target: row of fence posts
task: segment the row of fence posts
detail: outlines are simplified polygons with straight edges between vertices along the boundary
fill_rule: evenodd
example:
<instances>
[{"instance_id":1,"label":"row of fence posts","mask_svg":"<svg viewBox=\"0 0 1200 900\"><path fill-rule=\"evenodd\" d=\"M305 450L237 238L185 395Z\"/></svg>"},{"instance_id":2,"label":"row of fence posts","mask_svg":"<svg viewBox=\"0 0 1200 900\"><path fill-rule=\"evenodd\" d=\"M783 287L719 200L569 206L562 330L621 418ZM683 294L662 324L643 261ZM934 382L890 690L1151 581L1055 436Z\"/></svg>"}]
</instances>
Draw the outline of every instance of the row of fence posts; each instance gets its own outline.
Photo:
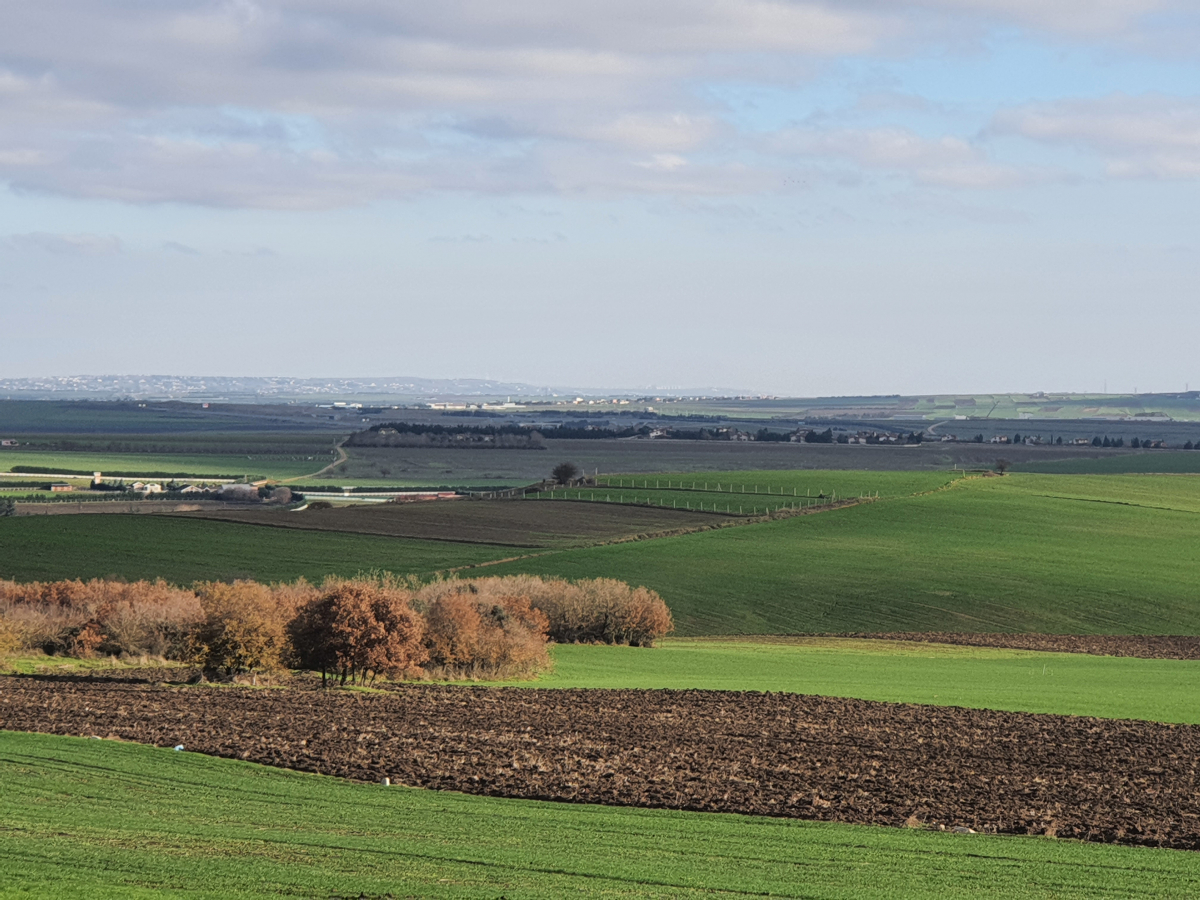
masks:
<instances>
[{"instance_id":1,"label":"row of fence posts","mask_svg":"<svg viewBox=\"0 0 1200 900\"><path fill-rule=\"evenodd\" d=\"M538 492L525 495L529 499L556 499L625 504L624 494L620 492L615 500L610 492L598 498L595 490L589 491L582 489L563 489L561 497L557 496L558 491L552 488L547 492ZM673 499L670 509L743 515L759 515L759 509L756 505L747 512L742 503L735 514L732 509L732 502L727 502L725 510L720 510L719 503L714 502L710 508L706 508L702 500L694 509L691 505L691 500L685 501L685 506L679 507L678 500ZM828 497L814 498L810 497L772 507L764 506L761 512L768 513L774 510L785 509L794 511L821 506L831 506L837 502L835 491ZM665 501L659 502L649 497L640 501L635 493L628 502L628 504L667 508ZM859 499L877 499L878 493L873 496L861 494Z\"/></svg>"}]
</instances>

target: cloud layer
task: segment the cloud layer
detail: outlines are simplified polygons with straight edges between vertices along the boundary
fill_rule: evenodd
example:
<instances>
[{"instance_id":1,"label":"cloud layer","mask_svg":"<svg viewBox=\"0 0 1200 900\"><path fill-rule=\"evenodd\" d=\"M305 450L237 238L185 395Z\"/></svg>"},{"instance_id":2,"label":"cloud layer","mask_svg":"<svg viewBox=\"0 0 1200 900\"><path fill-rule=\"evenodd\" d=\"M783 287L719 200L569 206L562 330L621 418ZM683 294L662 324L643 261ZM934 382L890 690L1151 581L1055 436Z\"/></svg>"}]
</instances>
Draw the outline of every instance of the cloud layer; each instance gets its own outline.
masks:
<instances>
[{"instance_id":1,"label":"cloud layer","mask_svg":"<svg viewBox=\"0 0 1200 900\"><path fill-rule=\"evenodd\" d=\"M996 27L1024 29L1052 40L1144 44L1195 25L1191 4L1176 0L942 0L814 2L810 0L611 0L405 3L365 0L186 0L167 4L136 0L46 0L9 7L0 36L0 177L16 190L131 202L295 209L337 207L430 191L691 194L739 194L777 190L796 166L839 174L847 167L946 188L1000 188L1044 177L1038 171L1000 159L985 143L999 133L1038 143L1073 145L1100 156L1115 177L1195 177L1196 112L1194 99L1126 96L1011 109L965 133L921 133L906 125L794 122L765 135L735 124L728 102L715 99L714 85L803 85L844 60L898 58L932 49L963 53Z\"/></svg>"}]
</instances>

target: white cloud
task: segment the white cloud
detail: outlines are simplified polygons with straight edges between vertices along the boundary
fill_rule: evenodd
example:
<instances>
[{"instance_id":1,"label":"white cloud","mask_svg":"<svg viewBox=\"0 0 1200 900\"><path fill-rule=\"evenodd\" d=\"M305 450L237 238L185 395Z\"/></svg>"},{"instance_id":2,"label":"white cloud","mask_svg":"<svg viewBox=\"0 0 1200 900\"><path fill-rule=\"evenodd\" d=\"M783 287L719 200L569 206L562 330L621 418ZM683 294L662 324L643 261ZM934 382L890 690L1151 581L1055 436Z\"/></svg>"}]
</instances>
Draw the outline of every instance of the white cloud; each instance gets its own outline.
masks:
<instances>
[{"instance_id":1,"label":"white cloud","mask_svg":"<svg viewBox=\"0 0 1200 900\"><path fill-rule=\"evenodd\" d=\"M1103 159L1107 173L1117 177L1200 178L1200 99L1147 95L1135 96L1116 94L1101 99L1080 99L1008 109L996 117L993 127L998 132L1016 134L1039 142L1072 146L1097 154Z\"/></svg>"},{"instance_id":2,"label":"white cloud","mask_svg":"<svg viewBox=\"0 0 1200 900\"><path fill-rule=\"evenodd\" d=\"M905 129L892 128L820 130L811 128L790 129L772 137L770 143L777 152L794 154L807 158L823 159L835 163L853 163L864 168L901 173L922 184L964 188L997 188L1023 183L1032 176L1015 168L990 161L982 149L962 138L954 136L926 138Z\"/></svg>"},{"instance_id":3,"label":"white cloud","mask_svg":"<svg viewBox=\"0 0 1200 900\"><path fill-rule=\"evenodd\" d=\"M120 252L124 247L119 238L111 235L83 234L62 234L34 232L23 234L8 235L7 242L16 249L22 251L34 250L58 255L81 256L106 255Z\"/></svg>"},{"instance_id":4,"label":"white cloud","mask_svg":"<svg viewBox=\"0 0 1200 900\"><path fill-rule=\"evenodd\" d=\"M772 184L771 164L742 157L746 140L722 119L726 110L699 86L714 78L745 82L794 79L840 57L912 52L958 28L977 31L1000 21L1070 33L1118 33L1156 12L1186 10L1181 0L840 0L534 0L397 3L392 0L182 0L165 5L136 0L43 0L6 6L0 45L0 177L17 190L143 203L165 202L279 208L324 208L425 191L631 191L720 194ZM921 182L965 185L1004 184L1014 173L966 148L934 141L905 148L905 136L880 132L854 140L834 133L829 141L849 141L845 157L871 167L908 171ZM905 161L907 151L926 161Z\"/></svg>"}]
</instances>

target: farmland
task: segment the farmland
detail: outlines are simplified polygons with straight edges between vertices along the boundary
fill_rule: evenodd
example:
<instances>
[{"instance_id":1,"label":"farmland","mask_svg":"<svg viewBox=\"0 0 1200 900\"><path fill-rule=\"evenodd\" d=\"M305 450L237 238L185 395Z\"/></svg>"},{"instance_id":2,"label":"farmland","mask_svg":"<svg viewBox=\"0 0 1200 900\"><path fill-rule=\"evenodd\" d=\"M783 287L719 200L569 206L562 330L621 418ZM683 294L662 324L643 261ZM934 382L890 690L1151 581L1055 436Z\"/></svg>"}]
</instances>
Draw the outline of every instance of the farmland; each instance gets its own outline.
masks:
<instances>
[{"instance_id":1,"label":"farmland","mask_svg":"<svg viewBox=\"0 0 1200 900\"><path fill-rule=\"evenodd\" d=\"M554 897L609 892L631 897L686 897L770 892L781 897L850 898L883 891L898 897L1185 897L1200 891L1200 880L1190 853L980 835L957 835L769 818L534 802L361 784L129 744L5 732L0 741L0 878L5 896L44 896L55 893L104 898L180 895L202 898L419 895Z\"/></svg>"},{"instance_id":2,"label":"farmland","mask_svg":"<svg viewBox=\"0 0 1200 900\"><path fill-rule=\"evenodd\" d=\"M652 651L623 647L561 645L553 648L554 672L538 677L538 687L758 691L779 691L880 701L1200 724L1200 661L1144 659L837 638L755 638L743 639L666 640Z\"/></svg>"},{"instance_id":3,"label":"farmland","mask_svg":"<svg viewBox=\"0 0 1200 900\"><path fill-rule=\"evenodd\" d=\"M114 574L131 580L164 578L183 585L195 580L249 578L267 581L293 580L299 576L319 580L328 574L353 575L361 571L381 569L399 573L424 573L506 557L529 551L508 547L400 539L381 536L297 531L151 515L73 515L0 518L0 578L31 580L103 577Z\"/></svg>"},{"instance_id":4,"label":"farmland","mask_svg":"<svg viewBox=\"0 0 1200 900\"><path fill-rule=\"evenodd\" d=\"M1049 834L1095 841L1195 850L1200 847L1200 802L1194 786L1200 727L776 694L690 691L533 690L410 685L372 694L339 691L190 687L144 683L133 672L123 679L9 678L0 699L0 728L131 740L377 783L384 777L408 785L508 797L751 814L894 826L915 822L1004 834Z\"/></svg>"},{"instance_id":5,"label":"farmland","mask_svg":"<svg viewBox=\"0 0 1200 900\"><path fill-rule=\"evenodd\" d=\"M135 476L196 478L211 477L251 478L264 477L283 479L301 476L315 471L332 461L327 451L325 456L270 454L246 455L212 454L119 453L82 451L35 451L5 450L0 455L0 464L5 472L12 472L14 467L34 467L55 474L90 474L95 471L106 473L106 477Z\"/></svg>"},{"instance_id":6,"label":"farmland","mask_svg":"<svg viewBox=\"0 0 1200 900\"><path fill-rule=\"evenodd\" d=\"M680 635L927 631L1022 631L1046 633L1200 634L1200 603L1194 593L1198 484L1182 476L1093 477L1025 475L957 480L947 473L817 473L811 485L880 491L876 502L784 520L606 546L562 547L607 540L625 530L693 520L662 511L558 501L511 501L512 507L475 503L373 513L254 512L255 521L300 525L288 528L151 516L21 517L0 520L0 576L42 579L115 574L128 578L161 576L173 582L247 575L269 580L380 568L419 573L533 553L514 544L545 546L530 558L495 566L489 573L524 572L570 577L611 577L657 589L672 608ZM390 528L409 537L308 530L308 526L357 530L386 526L357 525L377 515ZM810 476L781 473L774 482L758 472L760 486L784 491ZM474 540L514 541L503 546L468 543ZM641 521L640 514L664 518Z\"/></svg>"},{"instance_id":7,"label":"farmland","mask_svg":"<svg viewBox=\"0 0 1200 900\"><path fill-rule=\"evenodd\" d=\"M1193 486L1174 477L1150 478L1136 492L1123 480L1114 488L1117 502L1094 502L1106 489L1103 482L1064 481L1063 496L1055 496L1055 476L1028 476L961 480L946 490L753 526L624 545L574 550L498 567L496 572L519 571L568 577L614 577L657 589L672 608L680 635L861 632L866 631L1023 631L1049 633L1200 634L1200 606L1192 586L1198 554ZM1090 483L1088 499L1071 497ZM1125 499L1135 495L1146 505L1126 505Z\"/></svg>"},{"instance_id":8,"label":"farmland","mask_svg":"<svg viewBox=\"0 0 1200 900\"><path fill-rule=\"evenodd\" d=\"M709 526L716 521L713 516L612 504L548 503L502 500L459 501L451 502L418 502L304 510L298 513L276 510L225 510L202 513L206 518L254 525L325 532L386 535L398 537L540 548L572 546Z\"/></svg>"}]
</instances>

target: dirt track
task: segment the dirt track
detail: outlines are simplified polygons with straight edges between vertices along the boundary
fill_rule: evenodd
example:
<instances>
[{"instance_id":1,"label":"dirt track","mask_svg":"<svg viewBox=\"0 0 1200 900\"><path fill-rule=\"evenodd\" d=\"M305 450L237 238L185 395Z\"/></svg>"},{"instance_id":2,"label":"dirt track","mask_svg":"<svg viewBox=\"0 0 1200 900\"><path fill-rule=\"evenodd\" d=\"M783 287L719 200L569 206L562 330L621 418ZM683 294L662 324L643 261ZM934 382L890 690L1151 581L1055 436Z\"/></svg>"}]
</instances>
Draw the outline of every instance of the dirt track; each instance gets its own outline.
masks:
<instances>
[{"instance_id":1,"label":"dirt track","mask_svg":"<svg viewBox=\"0 0 1200 900\"><path fill-rule=\"evenodd\" d=\"M1034 634L905 632L901 633L859 633L836 635L842 637L906 641L1042 651L1077 653L1095 655L1152 659L1200 660L1200 636L1174 635L1056 635Z\"/></svg>"},{"instance_id":2,"label":"dirt track","mask_svg":"<svg viewBox=\"0 0 1200 900\"><path fill-rule=\"evenodd\" d=\"M963 826L986 832L1054 834L1092 840L1200 850L1200 794L1196 775L1200 727L903 705L789 695L690 691L542 690L407 686L389 694L164 686L149 683L0 677L0 728L132 740L326 774L499 796L773 815L861 823Z\"/></svg>"}]
</instances>

